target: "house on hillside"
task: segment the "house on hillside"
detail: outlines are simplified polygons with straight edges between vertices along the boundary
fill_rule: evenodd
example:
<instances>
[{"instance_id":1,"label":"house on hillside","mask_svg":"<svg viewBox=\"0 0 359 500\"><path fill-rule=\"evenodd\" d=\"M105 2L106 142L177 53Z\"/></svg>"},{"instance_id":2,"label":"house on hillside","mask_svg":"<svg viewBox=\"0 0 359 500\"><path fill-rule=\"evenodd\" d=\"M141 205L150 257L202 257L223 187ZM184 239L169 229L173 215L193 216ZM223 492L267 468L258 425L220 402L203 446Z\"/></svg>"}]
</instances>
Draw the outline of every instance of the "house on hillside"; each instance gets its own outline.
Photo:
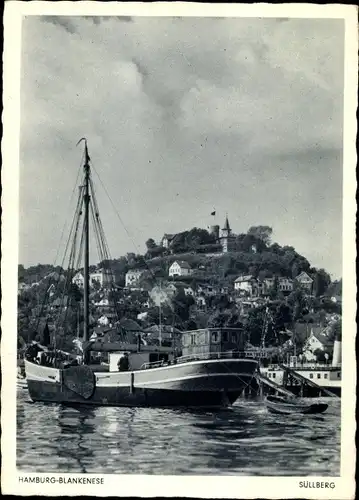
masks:
<instances>
[{"instance_id":1,"label":"house on hillside","mask_svg":"<svg viewBox=\"0 0 359 500\"><path fill-rule=\"evenodd\" d=\"M134 286L138 285L139 281L144 274L144 270L137 269L133 269L128 271L125 276L125 286L128 287Z\"/></svg>"},{"instance_id":2,"label":"house on hillside","mask_svg":"<svg viewBox=\"0 0 359 500\"><path fill-rule=\"evenodd\" d=\"M83 273L79 271L79 272L76 273L72 279L72 283L79 287L79 288L83 288L84 286L84 277Z\"/></svg>"},{"instance_id":3,"label":"house on hillside","mask_svg":"<svg viewBox=\"0 0 359 500\"><path fill-rule=\"evenodd\" d=\"M242 275L237 278L234 282L234 290L240 293L248 294L249 295L253 295L256 293L257 287L257 280L251 275Z\"/></svg>"},{"instance_id":4,"label":"house on hillside","mask_svg":"<svg viewBox=\"0 0 359 500\"><path fill-rule=\"evenodd\" d=\"M284 277L280 277L278 280L278 290L284 294L288 294L292 292L293 290L294 284L292 279L290 278Z\"/></svg>"},{"instance_id":5,"label":"house on hillside","mask_svg":"<svg viewBox=\"0 0 359 500\"><path fill-rule=\"evenodd\" d=\"M184 261L176 261L174 262L173 262L169 269L169 275L170 277L181 276L187 276L191 275L192 270L188 262Z\"/></svg>"},{"instance_id":6,"label":"house on hillside","mask_svg":"<svg viewBox=\"0 0 359 500\"><path fill-rule=\"evenodd\" d=\"M214 286L207 284L199 284L197 288L197 294L200 294L204 296L209 297L217 295L217 290Z\"/></svg>"},{"instance_id":7,"label":"house on hillside","mask_svg":"<svg viewBox=\"0 0 359 500\"><path fill-rule=\"evenodd\" d=\"M167 249L169 248L173 240L176 235L177 234L171 234L165 233L161 240L161 246Z\"/></svg>"},{"instance_id":8,"label":"house on hillside","mask_svg":"<svg viewBox=\"0 0 359 500\"><path fill-rule=\"evenodd\" d=\"M206 310L207 306L206 298L203 296L196 296L195 298L195 302L197 309L202 311Z\"/></svg>"},{"instance_id":9,"label":"house on hillside","mask_svg":"<svg viewBox=\"0 0 359 500\"><path fill-rule=\"evenodd\" d=\"M100 269L92 273L90 273L90 286L95 286L93 285L97 284L102 288L110 285L114 283L115 281L115 275L108 270Z\"/></svg>"},{"instance_id":10,"label":"house on hillside","mask_svg":"<svg viewBox=\"0 0 359 500\"><path fill-rule=\"evenodd\" d=\"M93 287L97 284L102 288L114 283L115 279L114 275L108 270L99 269L89 275L89 282L91 287ZM80 288L84 288L84 275L82 271L78 271L73 278L71 282Z\"/></svg>"},{"instance_id":11,"label":"house on hillside","mask_svg":"<svg viewBox=\"0 0 359 500\"><path fill-rule=\"evenodd\" d=\"M276 280L277 280L277 291L282 293L285 295L291 293L293 290L294 284L292 278L282 277L274 278L276 277L269 277L271 278L266 278L261 282L259 284L260 293L263 295L267 295L271 293L274 289Z\"/></svg>"},{"instance_id":12,"label":"house on hillside","mask_svg":"<svg viewBox=\"0 0 359 500\"><path fill-rule=\"evenodd\" d=\"M312 292L313 284L313 280L307 273L303 271L297 276L296 276L295 280L299 285L300 287L310 294Z\"/></svg>"},{"instance_id":13,"label":"house on hillside","mask_svg":"<svg viewBox=\"0 0 359 500\"><path fill-rule=\"evenodd\" d=\"M308 338L303 347L303 356L309 361L316 361L316 357L315 352L318 350L326 352L332 351L333 347L333 343L322 333L315 332L312 330Z\"/></svg>"},{"instance_id":14,"label":"house on hillside","mask_svg":"<svg viewBox=\"0 0 359 500\"><path fill-rule=\"evenodd\" d=\"M111 326L116 322L117 318L117 317L116 313L109 313L102 315L97 321L99 325L104 326Z\"/></svg>"}]
</instances>

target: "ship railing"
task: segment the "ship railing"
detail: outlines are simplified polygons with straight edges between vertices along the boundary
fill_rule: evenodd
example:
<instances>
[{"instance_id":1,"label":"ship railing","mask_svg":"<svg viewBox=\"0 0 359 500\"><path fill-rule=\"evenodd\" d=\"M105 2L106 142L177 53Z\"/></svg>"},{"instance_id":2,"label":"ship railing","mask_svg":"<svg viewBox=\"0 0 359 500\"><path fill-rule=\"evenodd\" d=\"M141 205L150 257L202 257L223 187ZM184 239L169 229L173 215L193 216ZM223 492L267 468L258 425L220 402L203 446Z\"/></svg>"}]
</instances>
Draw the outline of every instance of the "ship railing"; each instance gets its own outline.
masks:
<instances>
[{"instance_id":1,"label":"ship railing","mask_svg":"<svg viewBox=\"0 0 359 500\"><path fill-rule=\"evenodd\" d=\"M220 352L200 353L183 356L176 359L177 363L184 363L194 361L206 360L217 359L231 359L235 358L244 357L244 353L237 351L230 351L226 352Z\"/></svg>"},{"instance_id":2,"label":"ship railing","mask_svg":"<svg viewBox=\"0 0 359 500\"><path fill-rule=\"evenodd\" d=\"M244 353L239 351L230 351L226 352L221 352L201 353L188 355L179 357L172 360L164 361L166 360L161 360L149 363L145 363L141 366L140 370L146 369L172 365L181 364L194 361L208 360L215 359L236 359L242 357L244 357Z\"/></svg>"}]
</instances>

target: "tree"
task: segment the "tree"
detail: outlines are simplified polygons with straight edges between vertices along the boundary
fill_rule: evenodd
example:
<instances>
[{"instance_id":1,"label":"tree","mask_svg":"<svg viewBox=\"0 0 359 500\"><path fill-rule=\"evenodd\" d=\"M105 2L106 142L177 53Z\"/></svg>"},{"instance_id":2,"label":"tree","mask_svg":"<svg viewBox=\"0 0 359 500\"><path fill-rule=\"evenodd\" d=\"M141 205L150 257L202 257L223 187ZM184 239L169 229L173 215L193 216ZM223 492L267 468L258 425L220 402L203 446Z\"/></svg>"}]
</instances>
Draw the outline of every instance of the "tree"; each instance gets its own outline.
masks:
<instances>
[{"instance_id":1,"label":"tree","mask_svg":"<svg viewBox=\"0 0 359 500\"><path fill-rule=\"evenodd\" d=\"M153 238L149 238L146 242L147 251L148 250L154 249L157 246Z\"/></svg>"},{"instance_id":2,"label":"tree","mask_svg":"<svg viewBox=\"0 0 359 500\"><path fill-rule=\"evenodd\" d=\"M260 346L262 338L262 334L264 326L266 313L265 307L259 307L249 311L248 316L245 323L245 330L250 343L255 346Z\"/></svg>"},{"instance_id":3,"label":"tree","mask_svg":"<svg viewBox=\"0 0 359 500\"><path fill-rule=\"evenodd\" d=\"M331 282L331 279L329 274L323 269L318 269L320 270L315 270L314 277L314 293L316 297L322 296L327 290Z\"/></svg>"},{"instance_id":4,"label":"tree","mask_svg":"<svg viewBox=\"0 0 359 500\"><path fill-rule=\"evenodd\" d=\"M252 235L256 237L260 240L267 246L270 244L271 238L273 231L272 227L266 226L261 225L259 226L254 226L250 227L248 231L248 235Z\"/></svg>"},{"instance_id":5,"label":"tree","mask_svg":"<svg viewBox=\"0 0 359 500\"><path fill-rule=\"evenodd\" d=\"M342 339L342 322L341 320L337 320L330 325L328 329L328 338L332 341L336 340L341 341Z\"/></svg>"}]
</instances>

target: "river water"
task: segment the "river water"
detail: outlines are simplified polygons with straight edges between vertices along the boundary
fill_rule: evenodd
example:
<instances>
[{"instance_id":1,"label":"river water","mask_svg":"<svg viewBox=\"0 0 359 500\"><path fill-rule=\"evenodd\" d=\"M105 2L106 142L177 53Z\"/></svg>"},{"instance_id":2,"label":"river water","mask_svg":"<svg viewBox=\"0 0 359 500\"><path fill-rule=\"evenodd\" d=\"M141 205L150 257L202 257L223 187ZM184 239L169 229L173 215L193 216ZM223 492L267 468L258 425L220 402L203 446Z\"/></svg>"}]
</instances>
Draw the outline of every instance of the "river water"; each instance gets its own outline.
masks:
<instances>
[{"instance_id":1,"label":"river water","mask_svg":"<svg viewBox=\"0 0 359 500\"><path fill-rule=\"evenodd\" d=\"M329 407L324 414L309 416L282 416L268 413L260 401L240 400L232 409L218 412L195 412L161 409L100 407L79 409L31 402L26 389L19 389L17 404L17 466L21 471L40 472L147 474L196 474L260 476L333 476L340 475L340 400L328 399Z\"/></svg>"}]
</instances>

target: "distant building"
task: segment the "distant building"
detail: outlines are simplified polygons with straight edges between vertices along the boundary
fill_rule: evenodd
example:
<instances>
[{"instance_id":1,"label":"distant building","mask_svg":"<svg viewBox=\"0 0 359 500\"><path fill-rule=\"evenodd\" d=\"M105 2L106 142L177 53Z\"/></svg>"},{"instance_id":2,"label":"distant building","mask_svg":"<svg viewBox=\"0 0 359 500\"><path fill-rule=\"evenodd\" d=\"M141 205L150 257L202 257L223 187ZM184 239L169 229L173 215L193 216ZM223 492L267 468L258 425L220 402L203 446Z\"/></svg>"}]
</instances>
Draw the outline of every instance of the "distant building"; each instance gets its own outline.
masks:
<instances>
[{"instance_id":1,"label":"distant building","mask_svg":"<svg viewBox=\"0 0 359 500\"><path fill-rule=\"evenodd\" d=\"M224 226L220 231L220 232L218 240L222 247L222 253L226 253L233 250L234 249L235 239L235 235L232 234L232 231L229 224L228 217L227 215L226 217Z\"/></svg>"},{"instance_id":2,"label":"distant building","mask_svg":"<svg viewBox=\"0 0 359 500\"><path fill-rule=\"evenodd\" d=\"M84 286L84 276L82 272L77 272L73 278L71 282L80 288L83 288Z\"/></svg>"},{"instance_id":3,"label":"distant building","mask_svg":"<svg viewBox=\"0 0 359 500\"><path fill-rule=\"evenodd\" d=\"M197 288L197 293L205 296L208 297L217 295L218 291L217 290L214 286L207 284L199 284Z\"/></svg>"},{"instance_id":4,"label":"distant building","mask_svg":"<svg viewBox=\"0 0 359 500\"><path fill-rule=\"evenodd\" d=\"M326 336L321 333L315 332L312 329L310 334L305 343L303 347L303 356L309 361L315 361L316 359L315 351L319 350L324 351L332 350L333 346L333 342L330 341Z\"/></svg>"},{"instance_id":5,"label":"distant building","mask_svg":"<svg viewBox=\"0 0 359 500\"><path fill-rule=\"evenodd\" d=\"M134 270L130 270L126 273L125 278L125 287L134 286L138 284L140 279L143 275L145 270L141 270L135 269Z\"/></svg>"},{"instance_id":6,"label":"distant building","mask_svg":"<svg viewBox=\"0 0 359 500\"><path fill-rule=\"evenodd\" d=\"M313 292L312 291L313 285L313 280L307 273L303 271L297 276L296 276L295 280L300 286L302 288L308 292L309 293Z\"/></svg>"},{"instance_id":7,"label":"distant building","mask_svg":"<svg viewBox=\"0 0 359 500\"><path fill-rule=\"evenodd\" d=\"M105 287L112 283L114 283L115 279L114 275L109 271L101 269L89 274L89 280L90 286L94 286L97 282L101 288ZM84 275L82 271L78 271L72 279L72 283L76 285L80 288L84 288Z\"/></svg>"},{"instance_id":8,"label":"distant building","mask_svg":"<svg viewBox=\"0 0 359 500\"><path fill-rule=\"evenodd\" d=\"M190 275L192 271L190 266L188 262L182 261L176 261L170 266L169 271L169 275L170 277L181 276L188 276Z\"/></svg>"},{"instance_id":9,"label":"distant building","mask_svg":"<svg viewBox=\"0 0 359 500\"><path fill-rule=\"evenodd\" d=\"M96 282L97 283L99 284L101 288L108 286L113 283L115 282L115 276L108 270L107 270L100 269L90 274L89 279L90 277L90 286L94 286Z\"/></svg>"},{"instance_id":10,"label":"distant building","mask_svg":"<svg viewBox=\"0 0 359 500\"><path fill-rule=\"evenodd\" d=\"M109 313L101 316L97 321L99 325L104 326L112 326L115 321L116 323L117 317L116 313Z\"/></svg>"},{"instance_id":11,"label":"distant building","mask_svg":"<svg viewBox=\"0 0 359 500\"><path fill-rule=\"evenodd\" d=\"M166 234L166 232L162 238L161 242L161 246L162 246L167 249L170 247L172 241L176 235L177 234Z\"/></svg>"},{"instance_id":12,"label":"distant building","mask_svg":"<svg viewBox=\"0 0 359 500\"><path fill-rule=\"evenodd\" d=\"M260 290L261 294L266 295L273 291L275 284L275 280L277 279L277 291L287 295L293 291L293 280L289 278L285 277L280 277L276 278L272 277L270 278L266 278L261 282L260 286Z\"/></svg>"},{"instance_id":13,"label":"distant building","mask_svg":"<svg viewBox=\"0 0 359 500\"><path fill-rule=\"evenodd\" d=\"M278 280L278 290L283 293L289 293L293 291L293 280L289 278L284 277L280 277Z\"/></svg>"},{"instance_id":14,"label":"distant building","mask_svg":"<svg viewBox=\"0 0 359 500\"><path fill-rule=\"evenodd\" d=\"M255 291L257 288L257 280L251 275L242 275L237 278L234 282L234 290L236 291L248 293L249 295L253 295Z\"/></svg>"}]
</instances>

